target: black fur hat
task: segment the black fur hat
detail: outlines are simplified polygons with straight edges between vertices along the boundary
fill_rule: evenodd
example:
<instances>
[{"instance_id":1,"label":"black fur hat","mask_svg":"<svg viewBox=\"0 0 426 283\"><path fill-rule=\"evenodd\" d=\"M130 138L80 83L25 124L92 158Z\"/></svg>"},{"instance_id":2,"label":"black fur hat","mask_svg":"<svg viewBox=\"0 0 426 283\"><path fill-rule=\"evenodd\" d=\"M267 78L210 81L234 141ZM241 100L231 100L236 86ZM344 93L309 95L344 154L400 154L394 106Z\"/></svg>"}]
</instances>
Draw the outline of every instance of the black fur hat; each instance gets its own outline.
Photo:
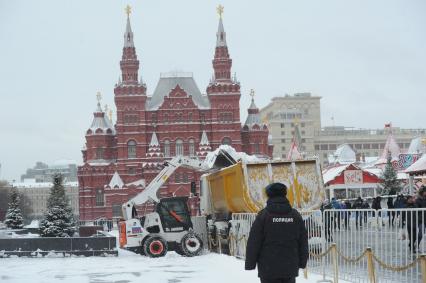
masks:
<instances>
[{"instance_id":1,"label":"black fur hat","mask_svg":"<svg viewBox=\"0 0 426 283\"><path fill-rule=\"evenodd\" d=\"M266 193L266 194L269 198L273 197L282 196L286 196L287 190L287 188L284 184L280 183L272 183L265 187Z\"/></svg>"}]
</instances>

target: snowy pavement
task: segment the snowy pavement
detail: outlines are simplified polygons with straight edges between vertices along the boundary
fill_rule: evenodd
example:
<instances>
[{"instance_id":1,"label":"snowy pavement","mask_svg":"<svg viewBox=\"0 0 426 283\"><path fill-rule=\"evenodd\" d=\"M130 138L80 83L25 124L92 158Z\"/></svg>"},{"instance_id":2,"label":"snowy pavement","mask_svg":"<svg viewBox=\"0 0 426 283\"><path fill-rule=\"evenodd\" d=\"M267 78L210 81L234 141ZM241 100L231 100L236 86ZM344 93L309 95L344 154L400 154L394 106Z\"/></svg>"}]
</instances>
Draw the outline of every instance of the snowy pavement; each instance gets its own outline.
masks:
<instances>
[{"instance_id":1,"label":"snowy pavement","mask_svg":"<svg viewBox=\"0 0 426 283\"><path fill-rule=\"evenodd\" d=\"M260 281L257 276L257 271L244 271L244 261L230 256L213 253L207 253L203 255L190 258L180 256L173 252L169 252L164 258L148 258L120 248L118 257L58 257L32 258L21 257L0 258L0 283L20 283L24 282L39 283L165 283L233 283L237 282L252 283L259 283ZM303 271L301 271L296 283L313 283L320 279L318 275L310 274L308 280L303 278ZM111 231L111 235L117 237L118 231Z\"/></svg>"},{"instance_id":2,"label":"snowy pavement","mask_svg":"<svg viewBox=\"0 0 426 283\"><path fill-rule=\"evenodd\" d=\"M160 283L188 283L192 282L215 283L232 283L239 282L252 283L259 282L256 271L244 271L244 261L229 256L209 253L201 256L190 258L181 257L173 252L168 253L166 257L153 259L138 255L121 249L118 257L106 257L30 258L6 258L0 259L0 282L9 283L27 282L38 283L51 283L55 282L66 283L131 283L135 282ZM298 283L316 282L318 277L310 276L309 281L299 277ZM304 272L300 271L301 277Z\"/></svg>"}]
</instances>

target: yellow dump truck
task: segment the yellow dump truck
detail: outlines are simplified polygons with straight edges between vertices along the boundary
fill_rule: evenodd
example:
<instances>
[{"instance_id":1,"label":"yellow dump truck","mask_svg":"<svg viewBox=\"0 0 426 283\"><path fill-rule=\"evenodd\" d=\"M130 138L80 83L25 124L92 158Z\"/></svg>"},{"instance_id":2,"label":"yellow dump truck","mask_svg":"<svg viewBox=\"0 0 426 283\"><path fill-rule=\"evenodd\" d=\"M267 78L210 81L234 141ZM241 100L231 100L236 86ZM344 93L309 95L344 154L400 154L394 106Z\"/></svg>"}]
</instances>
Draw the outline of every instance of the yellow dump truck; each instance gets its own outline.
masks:
<instances>
[{"instance_id":1,"label":"yellow dump truck","mask_svg":"<svg viewBox=\"0 0 426 283\"><path fill-rule=\"evenodd\" d=\"M318 209L325 197L325 192L318 159L306 159L308 160L284 161L238 162L234 164L227 165L215 172L204 174L201 178L201 191L200 206L201 214L206 216L208 220L209 243L217 243L210 245L211 249L217 248L224 252L230 248L230 234L235 234L235 229L239 229L240 224L231 222L233 213L256 213L265 207L267 198L265 192L265 187L272 182L281 182L287 186L287 197L294 208L303 211Z\"/></svg>"},{"instance_id":2,"label":"yellow dump truck","mask_svg":"<svg viewBox=\"0 0 426 283\"><path fill-rule=\"evenodd\" d=\"M265 187L272 182L280 182L284 184L288 187L287 197L294 208L301 210L307 210L318 209L325 196L322 177L319 164L316 159L307 159L309 160L286 161L270 161L251 163L247 163L239 162L215 172L203 175L201 179L201 214L218 218L223 218L233 213L256 212L264 208L266 201Z\"/></svg>"}]
</instances>

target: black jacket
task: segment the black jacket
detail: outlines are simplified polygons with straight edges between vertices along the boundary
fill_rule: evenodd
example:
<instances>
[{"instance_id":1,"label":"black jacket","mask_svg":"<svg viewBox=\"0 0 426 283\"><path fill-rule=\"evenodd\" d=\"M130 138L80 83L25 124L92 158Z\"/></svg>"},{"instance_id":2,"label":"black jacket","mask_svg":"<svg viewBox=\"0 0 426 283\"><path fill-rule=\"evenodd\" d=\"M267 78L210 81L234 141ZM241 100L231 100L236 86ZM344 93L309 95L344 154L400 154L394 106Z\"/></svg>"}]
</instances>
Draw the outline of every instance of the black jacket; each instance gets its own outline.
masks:
<instances>
[{"instance_id":1,"label":"black jacket","mask_svg":"<svg viewBox=\"0 0 426 283\"><path fill-rule=\"evenodd\" d=\"M421 196L420 196L416 199L415 203L415 207L418 208L426 208L426 198ZM426 211L419 211L418 214L419 220L418 218L419 224L425 223L426 221Z\"/></svg>"},{"instance_id":2,"label":"black jacket","mask_svg":"<svg viewBox=\"0 0 426 283\"><path fill-rule=\"evenodd\" d=\"M363 203L362 199L356 199L352 206L353 209L362 209L363 207Z\"/></svg>"},{"instance_id":3,"label":"black jacket","mask_svg":"<svg viewBox=\"0 0 426 283\"><path fill-rule=\"evenodd\" d=\"M379 197L377 197L373 200L371 208L376 210L380 210L381 208L381 198Z\"/></svg>"},{"instance_id":4,"label":"black jacket","mask_svg":"<svg viewBox=\"0 0 426 283\"><path fill-rule=\"evenodd\" d=\"M303 219L299 213L291 207L287 199L283 197L276 197L268 200L266 208L259 212L251 228L246 251L245 270L253 270L258 264L258 276L262 278L282 278L297 277L299 268L305 268L308 260L308 238Z\"/></svg>"}]
</instances>

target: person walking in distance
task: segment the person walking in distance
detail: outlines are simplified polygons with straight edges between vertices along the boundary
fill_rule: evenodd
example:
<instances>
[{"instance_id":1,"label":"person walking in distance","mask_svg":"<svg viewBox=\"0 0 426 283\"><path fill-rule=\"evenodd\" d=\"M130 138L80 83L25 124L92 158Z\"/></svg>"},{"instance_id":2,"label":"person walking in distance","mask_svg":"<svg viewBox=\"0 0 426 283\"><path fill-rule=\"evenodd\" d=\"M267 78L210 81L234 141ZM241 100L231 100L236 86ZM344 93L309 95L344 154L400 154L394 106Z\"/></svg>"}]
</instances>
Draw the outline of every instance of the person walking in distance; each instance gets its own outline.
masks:
<instances>
[{"instance_id":1,"label":"person walking in distance","mask_svg":"<svg viewBox=\"0 0 426 283\"><path fill-rule=\"evenodd\" d=\"M417 219L417 211L406 211L406 220L408 236L409 244L409 248L412 253L416 253L420 241L418 241L416 246L417 236L417 228L418 224ZM409 196L407 200L406 208L409 209L415 209L416 207L415 201L416 201L414 196Z\"/></svg>"},{"instance_id":2,"label":"person walking in distance","mask_svg":"<svg viewBox=\"0 0 426 283\"><path fill-rule=\"evenodd\" d=\"M272 183L265 188L268 199L266 208L259 212L251 228L246 249L245 270L252 270L258 267L258 273L261 283L294 283L295 279L298 275L299 268L305 268L308 260L308 237L304 222L301 215L296 210L292 208L286 197L287 187L281 183Z\"/></svg>"},{"instance_id":3,"label":"person walking in distance","mask_svg":"<svg viewBox=\"0 0 426 283\"><path fill-rule=\"evenodd\" d=\"M395 212L396 211L393 211L395 208L392 197L389 197L387 200L388 213L389 227L393 227L394 226Z\"/></svg>"},{"instance_id":4,"label":"person walking in distance","mask_svg":"<svg viewBox=\"0 0 426 283\"><path fill-rule=\"evenodd\" d=\"M426 222L426 211L419 211L418 214L418 220L417 218L418 224L418 240L417 244L419 245L422 240L424 232L424 226ZM426 186L423 186L419 189L418 196L415 201L415 207L418 208L426 208Z\"/></svg>"},{"instance_id":5,"label":"person walking in distance","mask_svg":"<svg viewBox=\"0 0 426 283\"><path fill-rule=\"evenodd\" d=\"M366 199L362 201L362 209L370 209L370 207L368 202ZM369 216L370 212L363 212L363 216L364 222L367 226L368 219L368 214Z\"/></svg>"},{"instance_id":6,"label":"person walking in distance","mask_svg":"<svg viewBox=\"0 0 426 283\"><path fill-rule=\"evenodd\" d=\"M406 198L405 198L402 194L398 195L394 203L394 208L399 210L396 213L397 217L398 218L401 224L401 228L404 228L406 220L406 212L404 211L403 210L401 214L401 211L398 209L402 209L406 208L407 202L406 203Z\"/></svg>"},{"instance_id":7,"label":"person walking in distance","mask_svg":"<svg viewBox=\"0 0 426 283\"><path fill-rule=\"evenodd\" d=\"M352 209L357 209L358 211L356 211L356 229L358 229L358 227L362 227L363 222L362 221L362 211L360 211L358 210L363 209L363 202L361 198L362 197L358 197L354 202L352 206Z\"/></svg>"},{"instance_id":8,"label":"person walking in distance","mask_svg":"<svg viewBox=\"0 0 426 283\"><path fill-rule=\"evenodd\" d=\"M352 209L351 202L350 204L349 200L346 200L344 203L344 208L347 210L344 213L344 217L345 229L348 230L349 230L349 222L351 214L350 209Z\"/></svg>"}]
</instances>

